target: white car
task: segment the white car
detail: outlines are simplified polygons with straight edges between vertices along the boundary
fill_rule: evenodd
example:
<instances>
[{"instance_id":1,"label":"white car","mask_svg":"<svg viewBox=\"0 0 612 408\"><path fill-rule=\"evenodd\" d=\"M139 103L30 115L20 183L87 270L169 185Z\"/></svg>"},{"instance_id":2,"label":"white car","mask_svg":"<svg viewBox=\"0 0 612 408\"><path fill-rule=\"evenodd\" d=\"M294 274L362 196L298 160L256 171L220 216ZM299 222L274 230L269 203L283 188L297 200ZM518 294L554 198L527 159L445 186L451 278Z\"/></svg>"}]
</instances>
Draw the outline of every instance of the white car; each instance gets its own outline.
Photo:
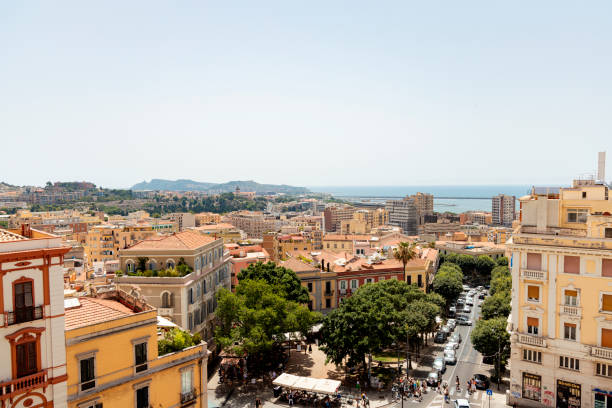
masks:
<instances>
[{"instance_id":1,"label":"white car","mask_svg":"<svg viewBox=\"0 0 612 408\"><path fill-rule=\"evenodd\" d=\"M472 306L474 305L474 301L472 297L468 297L466 300L466 305Z\"/></svg>"},{"instance_id":2,"label":"white car","mask_svg":"<svg viewBox=\"0 0 612 408\"><path fill-rule=\"evenodd\" d=\"M454 401L454 408L470 408L470 405L468 400L464 399L458 399Z\"/></svg>"},{"instance_id":3,"label":"white car","mask_svg":"<svg viewBox=\"0 0 612 408\"><path fill-rule=\"evenodd\" d=\"M447 324L451 329L455 330L454 329L456 326L456 320L454 319L449 319L447 320Z\"/></svg>"},{"instance_id":4,"label":"white car","mask_svg":"<svg viewBox=\"0 0 612 408\"><path fill-rule=\"evenodd\" d=\"M450 351L451 350L446 350L444 354L444 360L446 364L455 365L457 362L456 354L454 350Z\"/></svg>"},{"instance_id":5,"label":"white car","mask_svg":"<svg viewBox=\"0 0 612 408\"><path fill-rule=\"evenodd\" d=\"M471 311L470 307L467 305L463 307L463 313L470 313Z\"/></svg>"},{"instance_id":6,"label":"white car","mask_svg":"<svg viewBox=\"0 0 612 408\"><path fill-rule=\"evenodd\" d=\"M444 352L445 351L452 351L456 350L459 346L459 344L455 342L448 342L445 346Z\"/></svg>"}]
</instances>

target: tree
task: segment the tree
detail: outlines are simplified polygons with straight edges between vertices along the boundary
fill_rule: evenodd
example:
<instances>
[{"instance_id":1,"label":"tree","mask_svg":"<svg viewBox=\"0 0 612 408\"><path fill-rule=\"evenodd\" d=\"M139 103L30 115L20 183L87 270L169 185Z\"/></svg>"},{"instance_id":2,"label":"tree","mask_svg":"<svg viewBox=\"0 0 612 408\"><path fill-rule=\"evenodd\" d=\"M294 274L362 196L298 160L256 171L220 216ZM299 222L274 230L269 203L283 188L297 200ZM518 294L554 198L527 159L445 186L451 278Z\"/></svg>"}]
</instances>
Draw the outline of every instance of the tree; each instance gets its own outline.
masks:
<instances>
[{"instance_id":1,"label":"tree","mask_svg":"<svg viewBox=\"0 0 612 408\"><path fill-rule=\"evenodd\" d=\"M143 272L147 269L147 265L146 265L149 259L148 257L138 257L137 260L137 271L143 271Z\"/></svg>"},{"instance_id":2,"label":"tree","mask_svg":"<svg viewBox=\"0 0 612 408\"><path fill-rule=\"evenodd\" d=\"M496 260L496 264L499 266L508 266L509 262L507 257L503 256L505 257L500 257Z\"/></svg>"},{"instance_id":3,"label":"tree","mask_svg":"<svg viewBox=\"0 0 612 408\"><path fill-rule=\"evenodd\" d=\"M471 340L475 349L485 356L493 356L495 359L495 375L499 386L500 373L506 362L509 356L510 350L510 334L506 331L507 322L505 318L501 317L499 318L484 320L478 320L471 335Z\"/></svg>"},{"instance_id":4,"label":"tree","mask_svg":"<svg viewBox=\"0 0 612 408\"><path fill-rule=\"evenodd\" d=\"M470 255L465 254L461 254L459 255L458 255L456 263L458 264L462 271L464 275L471 274L474 270L476 266L476 261L474 257Z\"/></svg>"},{"instance_id":5,"label":"tree","mask_svg":"<svg viewBox=\"0 0 612 408\"><path fill-rule=\"evenodd\" d=\"M488 276L496 265L495 261L491 257L487 255L479 255L476 260L476 269L481 276Z\"/></svg>"},{"instance_id":6,"label":"tree","mask_svg":"<svg viewBox=\"0 0 612 408\"><path fill-rule=\"evenodd\" d=\"M442 296L446 301L447 309L449 305L458 298L462 291L462 278L461 273L449 268L441 268L434 278L433 285L434 291Z\"/></svg>"},{"instance_id":7,"label":"tree","mask_svg":"<svg viewBox=\"0 0 612 408\"><path fill-rule=\"evenodd\" d=\"M500 292L486 298L481 306L481 310L483 319L490 319L499 317L503 317L507 318L511 311L511 300L509 292Z\"/></svg>"},{"instance_id":8,"label":"tree","mask_svg":"<svg viewBox=\"0 0 612 408\"><path fill-rule=\"evenodd\" d=\"M302 304L307 304L310 300L308 290L302 285L300 280L292 270L277 265L273 262L262 263L261 261L254 264L250 264L247 268L242 270L238 275L239 282L246 279L253 280L263 280L271 285L276 286L284 292L286 299Z\"/></svg>"},{"instance_id":9,"label":"tree","mask_svg":"<svg viewBox=\"0 0 612 408\"><path fill-rule=\"evenodd\" d=\"M415 258L416 255L415 250L415 244L407 242L400 242L396 248L394 248L393 254L395 259L401 262L403 266L403 270L404 280L406 279L406 266L409 261Z\"/></svg>"},{"instance_id":10,"label":"tree","mask_svg":"<svg viewBox=\"0 0 612 408\"><path fill-rule=\"evenodd\" d=\"M497 293L510 293L512 286L512 279L510 275L500 274L495 277L491 279L490 288L490 295L494 295Z\"/></svg>"}]
</instances>

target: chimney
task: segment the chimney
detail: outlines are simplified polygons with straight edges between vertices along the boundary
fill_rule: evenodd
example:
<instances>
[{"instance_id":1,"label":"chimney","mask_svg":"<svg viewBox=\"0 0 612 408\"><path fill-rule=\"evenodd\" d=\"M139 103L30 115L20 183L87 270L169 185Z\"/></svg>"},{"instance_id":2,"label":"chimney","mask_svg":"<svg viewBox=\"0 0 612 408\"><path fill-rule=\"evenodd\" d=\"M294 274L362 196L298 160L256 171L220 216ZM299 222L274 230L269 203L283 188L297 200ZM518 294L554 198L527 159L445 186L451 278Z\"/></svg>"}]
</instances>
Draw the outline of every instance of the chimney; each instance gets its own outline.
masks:
<instances>
[{"instance_id":1,"label":"chimney","mask_svg":"<svg viewBox=\"0 0 612 408\"><path fill-rule=\"evenodd\" d=\"M21 225L21 235L26 238L31 238L31 232L30 225L26 223Z\"/></svg>"},{"instance_id":2,"label":"chimney","mask_svg":"<svg viewBox=\"0 0 612 408\"><path fill-rule=\"evenodd\" d=\"M605 182L605 170L606 152L599 152L598 155L598 167L597 180Z\"/></svg>"}]
</instances>

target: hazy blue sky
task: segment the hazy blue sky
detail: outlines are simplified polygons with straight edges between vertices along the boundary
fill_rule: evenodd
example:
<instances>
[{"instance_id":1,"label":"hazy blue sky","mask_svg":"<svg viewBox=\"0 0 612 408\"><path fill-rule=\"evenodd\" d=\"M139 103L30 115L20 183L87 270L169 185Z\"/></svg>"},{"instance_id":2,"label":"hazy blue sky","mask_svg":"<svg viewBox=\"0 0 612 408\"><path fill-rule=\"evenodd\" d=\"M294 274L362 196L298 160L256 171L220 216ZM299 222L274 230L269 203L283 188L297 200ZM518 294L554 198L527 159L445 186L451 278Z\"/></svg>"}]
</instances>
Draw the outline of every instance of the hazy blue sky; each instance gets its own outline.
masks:
<instances>
[{"instance_id":1,"label":"hazy blue sky","mask_svg":"<svg viewBox=\"0 0 612 408\"><path fill-rule=\"evenodd\" d=\"M150 178L185 178L216 182L240 179L299 185L529 184L568 183L573 176L596 169L596 151L612 149L612 2L544 1L290 1L146 1L7 1L0 3L0 180L20 184L41 184L48 180L88 180L104 186L125 187Z\"/></svg>"}]
</instances>

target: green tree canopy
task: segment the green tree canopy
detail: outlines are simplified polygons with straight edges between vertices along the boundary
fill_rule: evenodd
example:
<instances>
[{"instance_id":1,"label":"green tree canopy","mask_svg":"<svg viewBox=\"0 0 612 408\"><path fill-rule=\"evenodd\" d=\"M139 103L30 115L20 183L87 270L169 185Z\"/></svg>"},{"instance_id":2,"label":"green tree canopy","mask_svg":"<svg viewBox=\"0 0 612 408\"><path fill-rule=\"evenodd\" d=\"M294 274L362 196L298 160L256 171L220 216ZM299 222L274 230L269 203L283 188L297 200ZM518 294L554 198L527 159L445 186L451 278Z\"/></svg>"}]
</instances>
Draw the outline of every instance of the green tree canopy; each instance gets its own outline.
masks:
<instances>
[{"instance_id":1,"label":"green tree canopy","mask_svg":"<svg viewBox=\"0 0 612 408\"><path fill-rule=\"evenodd\" d=\"M458 298L462 291L462 282L463 276L461 272L457 271L458 267L445 263L438 271L435 276L433 282L433 290L444 298L447 306Z\"/></svg>"},{"instance_id":2,"label":"green tree canopy","mask_svg":"<svg viewBox=\"0 0 612 408\"><path fill-rule=\"evenodd\" d=\"M476 260L476 269L478 273L482 276L488 276L496 265L495 261L491 257L487 255L479 255Z\"/></svg>"},{"instance_id":3,"label":"green tree canopy","mask_svg":"<svg viewBox=\"0 0 612 408\"><path fill-rule=\"evenodd\" d=\"M490 288L490 295L494 295L497 293L510 293L512 286L512 280L510 274L498 274L493 278L491 279Z\"/></svg>"},{"instance_id":4,"label":"green tree canopy","mask_svg":"<svg viewBox=\"0 0 612 408\"><path fill-rule=\"evenodd\" d=\"M500 317L508 317L511 311L511 300L509 292L500 292L486 298L483 303L481 309L483 319L490 319Z\"/></svg>"},{"instance_id":5,"label":"green tree canopy","mask_svg":"<svg viewBox=\"0 0 612 408\"><path fill-rule=\"evenodd\" d=\"M510 349L510 335L506 329L507 323L505 318L501 317L487 320L478 320L471 335L471 340L475 349L485 356L493 356L496 361L495 369L496 377L499 378L500 371L509 357Z\"/></svg>"},{"instance_id":6,"label":"green tree canopy","mask_svg":"<svg viewBox=\"0 0 612 408\"><path fill-rule=\"evenodd\" d=\"M238 275L239 282L246 279L255 280L263 280L271 285L275 286L284 291L286 299L302 304L308 303L310 299L307 289L301 285L301 281L292 269L285 268L281 266L277 266L274 262L268 262L266 263L258 262L254 264L250 264L247 268L242 270Z\"/></svg>"},{"instance_id":7,"label":"green tree canopy","mask_svg":"<svg viewBox=\"0 0 612 408\"><path fill-rule=\"evenodd\" d=\"M496 264L499 266L508 266L509 262L507 257L503 256L505 257L500 257L496 260Z\"/></svg>"}]
</instances>

